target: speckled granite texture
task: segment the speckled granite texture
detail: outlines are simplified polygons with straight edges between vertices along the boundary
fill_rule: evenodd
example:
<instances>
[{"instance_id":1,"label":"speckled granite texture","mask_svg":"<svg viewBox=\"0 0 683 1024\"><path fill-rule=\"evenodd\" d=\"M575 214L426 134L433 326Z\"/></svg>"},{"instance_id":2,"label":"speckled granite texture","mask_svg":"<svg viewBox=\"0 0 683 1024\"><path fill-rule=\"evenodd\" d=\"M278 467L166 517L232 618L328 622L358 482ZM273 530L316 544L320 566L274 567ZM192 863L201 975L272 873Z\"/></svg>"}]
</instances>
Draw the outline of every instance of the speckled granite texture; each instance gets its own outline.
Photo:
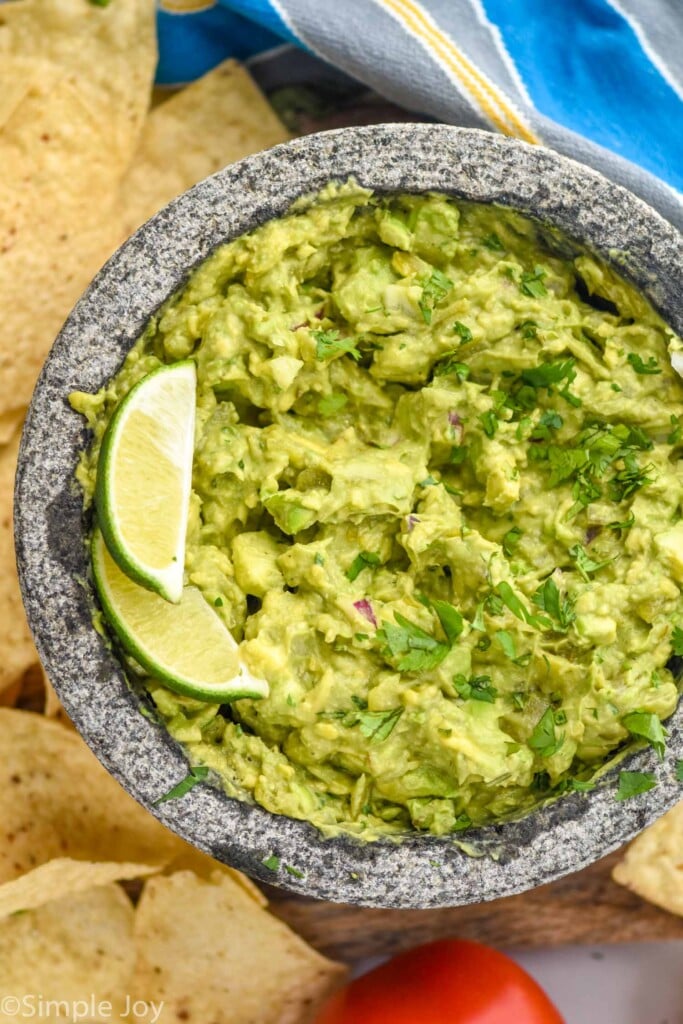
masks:
<instances>
[{"instance_id":1,"label":"speckled granite texture","mask_svg":"<svg viewBox=\"0 0 683 1024\"><path fill-rule=\"evenodd\" d=\"M373 906L434 907L482 901L528 889L584 866L619 845L676 802L683 793L674 776L674 759L683 756L682 709L670 720L669 756L662 766L650 750L629 757L628 768L656 770L660 785L648 794L617 804L612 784L589 794L573 794L523 820L468 833L467 840L491 852L472 858L447 839L414 836L402 842L364 845L346 839L322 840L313 827L228 798L208 784L195 787L185 798L154 807L152 802L187 774L184 754L159 725L141 715L119 666L91 625L93 594L87 578L80 496L72 479L77 456L88 440L81 417L71 411L65 398L73 388L95 392L111 377L157 307L216 246L285 211L297 197L353 175L365 186L384 191L440 190L474 200L504 204L540 217L619 265L620 270L642 288L675 329L683 333L683 238L637 198L591 171L546 150L477 131L422 124L347 129L306 137L243 161L204 181L165 208L114 255L79 302L57 339L37 385L23 435L16 489L16 535L19 569L28 617L45 667L70 716L101 761L132 795L174 830L209 853L259 879L319 898ZM273 853L302 872L303 878L267 870L261 861Z\"/></svg>"}]
</instances>

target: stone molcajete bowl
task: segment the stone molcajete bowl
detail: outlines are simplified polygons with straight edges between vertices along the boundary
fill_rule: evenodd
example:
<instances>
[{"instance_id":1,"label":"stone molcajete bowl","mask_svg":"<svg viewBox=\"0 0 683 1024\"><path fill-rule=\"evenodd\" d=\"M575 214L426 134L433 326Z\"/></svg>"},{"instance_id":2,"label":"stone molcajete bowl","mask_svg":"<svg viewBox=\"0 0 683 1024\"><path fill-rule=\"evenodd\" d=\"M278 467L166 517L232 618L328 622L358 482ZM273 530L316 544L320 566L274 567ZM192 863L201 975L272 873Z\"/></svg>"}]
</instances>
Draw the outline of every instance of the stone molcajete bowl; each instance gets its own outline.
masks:
<instances>
[{"instance_id":1,"label":"stone molcajete bowl","mask_svg":"<svg viewBox=\"0 0 683 1024\"><path fill-rule=\"evenodd\" d=\"M645 203L591 171L554 153L477 131L425 124L346 129L303 138L250 158L211 177L177 199L139 230L108 262L74 310L55 343L37 385L23 435L16 489L16 544L26 611L43 663L71 718L103 764L137 800L190 842L255 877L315 897L360 904L399 907L437 907L483 901L531 888L584 866L617 847L683 796L674 774L674 760L683 756L683 708L669 721L669 753L663 765L650 750L629 755L628 769L656 771L660 784L650 793L616 803L613 783L586 794L571 794L521 820L466 833L467 843L484 856L470 856L451 840L415 835L400 842L361 843L347 839L323 840L312 826L226 797L216 786L199 785L181 799L154 806L154 801L187 774L186 756L159 724L139 712L139 698L129 689L119 664L91 624L94 596L88 578L81 496L72 479L78 454L89 442L82 418L70 409L66 398L73 389L95 392L113 375L154 311L216 246L284 213L295 199L350 176L378 191L441 191L472 200L508 205L550 224L617 265L648 296L675 330L683 333L683 238ZM261 862L274 854L304 877L270 871Z\"/></svg>"}]
</instances>

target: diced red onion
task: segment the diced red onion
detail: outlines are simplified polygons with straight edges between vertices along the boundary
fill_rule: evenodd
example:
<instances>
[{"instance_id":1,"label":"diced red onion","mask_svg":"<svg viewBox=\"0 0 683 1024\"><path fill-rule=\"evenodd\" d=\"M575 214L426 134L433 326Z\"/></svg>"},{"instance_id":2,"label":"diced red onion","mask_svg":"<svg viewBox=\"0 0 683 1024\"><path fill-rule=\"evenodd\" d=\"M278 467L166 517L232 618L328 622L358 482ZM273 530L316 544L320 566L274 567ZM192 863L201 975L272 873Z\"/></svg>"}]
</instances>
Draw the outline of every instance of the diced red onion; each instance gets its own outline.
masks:
<instances>
[{"instance_id":1,"label":"diced red onion","mask_svg":"<svg viewBox=\"0 0 683 1024\"><path fill-rule=\"evenodd\" d=\"M354 602L354 608L369 622L376 628L377 626L377 621L371 603L366 599L361 599L361 600Z\"/></svg>"}]
</instances>

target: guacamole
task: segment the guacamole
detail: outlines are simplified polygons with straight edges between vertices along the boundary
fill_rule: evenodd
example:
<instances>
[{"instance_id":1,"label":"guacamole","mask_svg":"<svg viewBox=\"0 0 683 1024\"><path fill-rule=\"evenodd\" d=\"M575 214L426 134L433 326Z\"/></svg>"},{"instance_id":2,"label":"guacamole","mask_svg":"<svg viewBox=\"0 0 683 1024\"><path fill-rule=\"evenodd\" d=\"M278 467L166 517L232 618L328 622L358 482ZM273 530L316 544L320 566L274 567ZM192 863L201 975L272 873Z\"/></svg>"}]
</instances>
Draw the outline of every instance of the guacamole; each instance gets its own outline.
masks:
<instances>
[{"instance_id":1,"label":"guacamole","mask_svg":"<svg viewBox=\"0 0 683 1024\"><path fill-rule=\"evenodd\" d=\"M179 697L150 678L144 682L170 734L185 746L191 761L216 771L227 793L281 814L308 820L328 834L343 831L368 839L417 829L440 835L525 812L541 799L589 786L593 774L633 736L653 738L679 696L670 661L680 646L683 621L683 384L670 364L683 345L637 292L611 269L555 232L509 210L437 195L374 195L351 182L336 186L215 251L155 316L113 380L98 394L73 397L95 433L77 476L91 498L99 443L114 408L135 382L161 364L192 358L198 373L194 474L185 570L236 638L250 670L270 683L270 696L219 707Z\"/></svg>"}]
</instances>

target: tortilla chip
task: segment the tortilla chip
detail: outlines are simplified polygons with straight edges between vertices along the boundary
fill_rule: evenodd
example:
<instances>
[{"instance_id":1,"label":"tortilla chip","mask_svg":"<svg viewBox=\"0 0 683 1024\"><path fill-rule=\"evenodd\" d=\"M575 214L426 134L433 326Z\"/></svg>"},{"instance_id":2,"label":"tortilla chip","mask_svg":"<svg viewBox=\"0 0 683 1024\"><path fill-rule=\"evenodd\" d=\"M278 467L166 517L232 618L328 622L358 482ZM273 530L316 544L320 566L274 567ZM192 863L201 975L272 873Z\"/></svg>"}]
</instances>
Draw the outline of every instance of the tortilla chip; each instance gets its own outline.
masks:
<instances>
[{"instance_id":1,"label":"tortilla chip","mask_svg":"<svg viewBox=\"0 0 683 1024\"><path fill-rule=\"evenodd\" d=\"M61 1022L74 1019L69 1011L59 1015L59 1004L73 1010L81 1001L96 1011L92 1016L82 1004L80 1020L111 1022L125 1012L135 954L132 939L134 912L129 900L118 886L110 885L88 891L0 921L0 995L0 1024L14 1024L31 1016L43 1022ZM106 1000L112 1004L103 1014L97 1012L98 1004Z\"/></svg>"},{"instance_id":2,"label":"tortilla chip","mask_svg":"<svg viewBox=\"0 0 683 1024\"><path fill-rule=\"evenodd\" d=\"M136 157L122 183L119 208L125 235L129 235L168 202L203 178L244 157L287 140L290 136L246 70L232 60L228 60L197 81L177 93L154 109L148 119Z\"/></svg>"},{"instance_id":3,"label":"tortilla chip","mask_svg":"<svg viewBox=\"0 0 683 1024\"><path fill-rule=\"evenodd\" d=\"M123 862L95 862L73 860L68 858L56 858L11 881L0 885L0 919L21 911L34 909L56 900L60 900L91 889L104 886L116 881L146 877L159 869L154 865Z\"/></svg>"},{"instance_id":4,"label":"tortilla chip","mask_svg":"<svg viewBox=\"0 0 683 1024\"><path fill-rule=\"evenodd\" d=\"M218 873L209 881L199 879L189 872L180 872L172 876L151 878L145 885L135 918L137 961L132 984L133 997L164 1003L159 1024L175 1024L179 1020L200 1021L220 1024L305 1024L345 976L345 968L322 957L278 920L260 908L229 878Z\"/></svg>"},{"instance_id":5,"label":"tortilla chip","mask_svg":"<svg viewBox=\"0 0 683 1024\"><path fill-rule=\"evenodd\" d=\"M683 802L681 802L638 836L627 849L623 859L613 870L613 879L645 899L670 912L683 916Z\"/></svg>"},{"instance_id":6,"label":"tortilla chip","mask_svg":"<svg viewBox=\"0 0 683 1024\"><path fill-rule=\"evenodd\" d=\"M82 862L129 863L171 870L180 867L190 869L200 876L208 878L217 870L236 880L253 902L263 903L263 896L248 879L188 844L165 827L123 790L107 772L76 733L60 724L30 712L0 708L0 884L16 879L40 865L58 858L67 858Z\"/></svg>"},{"instance_id":7,"label":"tortilla chip","mask_svg":"<svg viewBox=\"0 0 683 1024\"><path fill-rule=\"evenodd\" d=\"M136 148L148 109L157 56L154 0L118 0L105 7L81 0L16 0L0 10L0 63L3 101L0 106L0 164L4 170L0 179L0 206L3 226L12 226L5 219L10 210L21 211L31 224L41 218L65 229L77 219L83 228L101 219L101 203L114 194Z\"/></svg>"},{"instance_id":8,"label":"tortilla chip","mask_svg":"<svg viewBox=\"0 0 683 1024\"><path fill-rule=\"evenodd\" d=\"M117 244L118 232L101 231L104 214L112 207L121 180L136 148L148 106L156 57L156 41L153 0L118 0L105 8L82 0L14 0L0 7L0 295L0 444L8 439L20 411L28 403L37 373L64 318L92 275Z\"/></svg>"},{"instance_id":9,"label":"tortilla chip","mask_svg":"<svg viewBox=\"0 0 683 1024\"><path fill-rule=\"evenodd\" d=\"M33 643L24 612L16 569L14 545L12 508L15 470L20 434L18 429L9 444L0 448L0 693L17 685L28 668L39 659Z\"/></svg>"}]
</instances>

